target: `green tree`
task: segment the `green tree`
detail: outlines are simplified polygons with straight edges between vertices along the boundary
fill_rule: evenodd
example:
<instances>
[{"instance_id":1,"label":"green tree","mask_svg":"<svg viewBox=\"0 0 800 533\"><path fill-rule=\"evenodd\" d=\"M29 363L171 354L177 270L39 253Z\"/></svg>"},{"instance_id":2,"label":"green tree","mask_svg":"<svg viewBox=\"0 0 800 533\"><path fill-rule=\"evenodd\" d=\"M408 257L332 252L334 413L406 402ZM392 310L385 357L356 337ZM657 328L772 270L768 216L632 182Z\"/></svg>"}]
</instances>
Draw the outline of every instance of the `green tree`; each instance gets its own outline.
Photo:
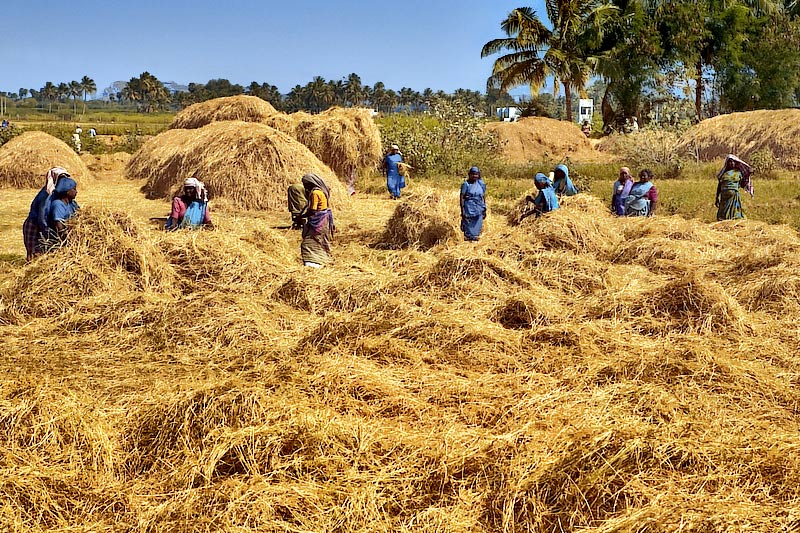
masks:
<instances>
[{"instance_id":1,"label":"green tree","mask_svg":"<svg viewBox=\"0 0 800 533\"><path fill-rule=\"evenodd\" d=\"M345 85L345 99L348 104L352 106L362 106L366 99L367 94L360 78L357 74L351 73L347 78Z\"/></svg>"},{"instance_id":2,"label":"green tree","mask_svg":"<svg viewBox=\"0 0 800 533\"><path fill-rule=\"evenodd\" d=\"M724 20L731 20L731 12L738 21L735 13L743 8L755 15L767 13L776 13L784 8L780 0L642 0L646 8L655 14L659 25L667 57L682 64L693 78L695 85L695 111L697 120L703 120L703 99L706 88L704 76L707 70L716 68L720 50L730 45L730 40L740 38L740 28L726 27Z\"/></svg>"},{"instance_id":3,"label":"green tree","mask_svg":"<svg viewBox=\"0 0 800 533\"><path fill-rule=\"evenodd\" d=\"M481 52L482 57L509 51L495 60L491 76L487 82L487 87L495 87L503 91L522 85L529 85L532 96L536 95L551 75L554 79L554 95L559 84L563 85L566 101L566 119L572 121L572 91L577 90L581 95L585 95L585 86L599 58L591 53L600 43L606 22L617 10L616 6L597 0L547 0L546 11L552 30L541 21L533 9L526 7L514 9L501 23L501 28L507 37L493 40L485 44Z\"/></svg>"},{"instance_id":4,"label":"green tree","mask_svg":"<svg viewBox=\"0 0 800 533\"><path fill-rule=\"evenodd\" d=\"M48 102L48 112L51 113L52 111L52 104L58 97L58 89L52 82L48 81L40 90L39 93L43 100Z\"/></svg>"},{"instance_id":5,"label":"green tree","mask_svg":"<svg viewBox=\"0 0 800 533\"><path fill-rule=\"evenodd\" d=\"M69 83L69 96L71 96L73 100L73 113L77 115L77 109L76 105L77 101L77 98L81 96L82 92L82 86L78 81L74 80Z\"/></svg>"}]
</instances>

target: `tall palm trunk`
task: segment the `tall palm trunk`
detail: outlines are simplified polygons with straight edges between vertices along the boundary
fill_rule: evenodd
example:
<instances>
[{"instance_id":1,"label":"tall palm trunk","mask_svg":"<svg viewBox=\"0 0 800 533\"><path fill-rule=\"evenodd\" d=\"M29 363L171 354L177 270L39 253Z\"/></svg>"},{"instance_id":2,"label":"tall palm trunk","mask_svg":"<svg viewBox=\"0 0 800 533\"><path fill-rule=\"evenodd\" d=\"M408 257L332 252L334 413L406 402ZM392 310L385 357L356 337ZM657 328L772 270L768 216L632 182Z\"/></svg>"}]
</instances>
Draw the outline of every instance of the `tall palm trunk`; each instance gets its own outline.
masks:
<instances>
[{"instance_id":1,"label":"tall palm trunk","mask_svg":"<svg viewBox=\"0 0 800 533\"><path fill-rule=\"evenodd\" d=\"M702 59L697 61L696 67L697 69L695 103L697 120L700 121L703 119L702 106L702 96L704 91L703 78L703 64Z\"/></svg>"},{"instance_id":2,"label":"tall palm trunk","mask_svg":"<svg viewBox=\"0 0 800 533\"><path fill-rule=\"evenodd\" d=\"M566 117L566 121L572 122L573 118L572 111L572 97L569 83L565 81L563 85L565 92Z\"/></svg>"}]
</instances>

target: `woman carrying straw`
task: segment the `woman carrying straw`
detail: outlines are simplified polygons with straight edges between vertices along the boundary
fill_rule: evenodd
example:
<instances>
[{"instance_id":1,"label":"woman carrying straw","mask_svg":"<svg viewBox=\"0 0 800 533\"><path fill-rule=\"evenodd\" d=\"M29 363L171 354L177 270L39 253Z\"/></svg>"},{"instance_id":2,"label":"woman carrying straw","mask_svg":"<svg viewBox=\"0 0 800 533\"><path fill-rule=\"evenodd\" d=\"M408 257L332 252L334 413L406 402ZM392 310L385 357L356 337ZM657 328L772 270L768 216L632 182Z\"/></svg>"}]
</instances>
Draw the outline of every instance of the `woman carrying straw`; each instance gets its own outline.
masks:
<instances>
[{"instance_id":1,"label":"woman carrying straw","mask_svg":"<svg viewBox=\"0 0 800 533\"><path fill-rule=\"evenodd\" d=\"M319 268L333 261L330 242L332 240L335 229L333 215L330 206L330 190L324 180L315 174L305 174L302 179L302 183L305 189L308 202L306 210L306 220L302 232L301 255L305 267Z\"/></svg>"},{"instance_id":2,"label":"woman carrying straw","mask_svg":"<svg viewBox=\"0 0 800 533\"><path fill-rule=\"evenodd\" d=\"M526 198L526 212L520 217L520 221L532 215L538 217L546 213L559 209L559 205L558 198L547 175L541 173L537 173L534 179L535 186L538 191L537 197L533 198L529 195ZM533 206L531 210L530 206L531 202Z\"/></svg>"},{"instance_id":3,"label":"woman carrying straw","mask_svg":"<svg viewBox=\"0 0 800 533\"><path fill-rule=\"evenodd\" d=\"M50 230L48 238L42 244L44 251L51 251L60 247L66 242L67 232L67 222L74 216L75 216L80 208L75 199L77 195L77 183L69 177L62 176L58 181L53 191L51 203L48 212L48 226Z\"/></svg>"},{"instance_id":4,"label":"woman carrying straw","mask_svg":"<svg viewBox=\"0 0 800 533\"><path fill-rule=\"evenodd\" d=\"M48 232L48 214L52 199L52 195L59 180L71 177L63 167L53 167L47 172L45 185L37 194L31 204L29 214L23 224L23 239L26 250L26 260L30 261L37 255L41 253L41 242L46 239Z\"/></svg>"},{"instance_id":5,"label":"woman carrying straw","mask_svg":"<svg viewBox=\"0 0 800 533\"><path fill-rule=\"evenodd\" d=\"M718 181L715 200L715 207L717 207L717 220L745 219L742 207L739 189L744 188L752 197L754 193L751 178L753 171L752 167L734 155L729 153L722 168L717 175Z\"/></svg>"},{"instance_id":6,"label":"woman carrying straw","mask_svg":"<svg viewBox=\"0 0 800 533\"><path fill-rule=\"evenodd\" d=\"M208 193L203 183L193 177L185 180L182 191L182 195L173 198L172 209L166 224L165 229L171 231L181 228L197 229L203 226L213 226L210 217L208 207Z\"/></svg>"},{"instance_id":7,"label":"woman carrying straw","mask_svg":"<svg viewBox=\"0 0 800 533\"><path fill-rule=\"evenodd\" d=\"M461 220L461 229L464 234L465 240L471 242L475 242L479 240L486 214L486 205L485 200L486 184L481 178L481 174L478 167L472 166L468 172L468 178L462 184L460 194Z\"/></svg>"}]
</instances>

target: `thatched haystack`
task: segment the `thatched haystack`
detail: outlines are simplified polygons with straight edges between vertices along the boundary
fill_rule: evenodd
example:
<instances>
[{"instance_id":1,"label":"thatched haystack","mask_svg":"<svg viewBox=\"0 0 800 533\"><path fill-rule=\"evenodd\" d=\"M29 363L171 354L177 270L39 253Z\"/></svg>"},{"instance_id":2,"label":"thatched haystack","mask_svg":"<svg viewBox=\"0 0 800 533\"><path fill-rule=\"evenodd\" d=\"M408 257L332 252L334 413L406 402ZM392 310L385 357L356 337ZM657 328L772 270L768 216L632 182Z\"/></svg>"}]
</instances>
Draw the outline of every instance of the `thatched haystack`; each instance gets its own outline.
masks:
<instances>
[{"instance_id":1,"label":"thatched haystack","mask_svg":"<svg viewBox=\"0 0 800 533\"><path fill-rule=\"evenodd\" d=\"M706 161L723 158L730 152L747 159L757 152L768 151L784 166L792 168L800 168L800 149L797 140L800 135L800 110L793 109L783 110L763 110L722 115L702 121L683 134L676 149L685 154Z\"/></svg>"},{"instance_id":2,"label":"thatched haystack","mask_svg":"<svg viewBox=\"0 0 800 533\"><path fill-rule=\"evenodd\" d=\"M591 161L603 161L609 158L593 149L589 141L576 125L569 122L539 117L527 117L515 122L490 122L485 125L486 130L492 132L498 137L502 154L509 162L522 164L534 161L559 161L568 156L572 160Z\"/></svg>"},{"instance_id":3,"label":"thatched haystack","mask_svg":"<svg viewBox=\"0 0 800 533\"><path fill-rule=\"evenodd\" d=\"M341 178L353 177L359 170L377 167L382 154L381 134L368 111L364 109L331 108L317 115L309 115L305 117L292 115L296 120L295 137L312 151L318 158L329 166Z\"/></svg>"},{"instance_id":4,"label":"thatched haystack","mask_svg":"<svg viewBox=\"0 0 800 533\"><path fill-rule=\"evenodd\" d=\"M213 122L226 121L264 122L274 115L278 113L270 103L258 97L243 95L217 98L192 105L184 109L177 114L170 125L169 129L196 129Z\"/></svg>"},{"instance_id":5,"label":"thatched haystack","mask_svg":"<svg viewBox=\"0 0 800 533\"><path fill-rule=\"evenodd\" d=\"M30 131L17 136L0 148L0 188L38 188L44 185L45 176L50 167L61 166L67 170L80 186L93 180L90 170L78 154L64 142L46 133L37 131Z\"/></svg>"},{"instance_id":6,"label":"thatched haystack","mask_svg":"<svg viewBox=\"0 0 800 533\"><path fill-rule=\"evenodd\" d=\"M388 247L397 248L417 248L423 250L427 250L438 244L446 242L458 235L458 200L457 196L443 194L433 189L429 189L410 196L396 207L392 216L387 223L380 242Z\"/></svg>"},{"instance_id":7,"label":"thatched haystack","mask_svg":"<svg viewBox=\"0 0 800 533\"><path fill-rule=\"evenodd\" d=\"M194 176L204 182L212 197L224 198L238 209L286 210L286 191L289 184L300 181L303 174L315 173L324 179L331 189L331 200L334 208L348 207L350 200L346 190L330 169L322 163L304 146L287 135L265 125L238 121L214 122L196 130L169 130L148 141L131 160L126 169L126 177L147 180L144 190L150 198L167 198L176 193L185 178Z\"/></svg>"}]
</instances>

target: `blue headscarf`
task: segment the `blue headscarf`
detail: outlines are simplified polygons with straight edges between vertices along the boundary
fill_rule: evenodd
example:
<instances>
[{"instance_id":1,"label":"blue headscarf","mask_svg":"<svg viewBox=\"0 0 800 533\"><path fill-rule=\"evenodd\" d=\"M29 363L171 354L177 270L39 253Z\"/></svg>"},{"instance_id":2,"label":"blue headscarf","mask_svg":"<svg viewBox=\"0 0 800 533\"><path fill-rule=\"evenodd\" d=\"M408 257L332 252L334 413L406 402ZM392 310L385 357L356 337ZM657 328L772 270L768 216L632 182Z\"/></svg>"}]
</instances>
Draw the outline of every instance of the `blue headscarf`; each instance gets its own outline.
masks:
<instances>
[{"instance_id":1,"label":"blue headscarf","mask_svg":"<svg viewBox=\"0 0 800 533\"><path fill-rule=\"evenodd\" d=\"M534 179L535 183L540 184L545 184L549 186L550 186L550 181L547 175L546 175L542 173L537 173Z\"/></svg>"},{"instance_id":2,"label":"blue headscarf","mask_svg":"<svg viewBox=\"0 0 800 533\"><path fill-rule=\"evenodd\" d=\"M557 193L566 195L567 196L571 196L578 193L577 189L572 182L569 176L569 171L566 165L560 164L555 167L554 172L560 170L564 173L564 177L560 179L558 177L554 178L553 186Z\"/></svg>"},{"instance_id":3,"label":"blue headscarf","mask_svg":"<svg viewBox=\"0 0 800 533\"><path fill-rule=\"evenodd\" d=\"M61 177L58 181L53 192L57 195L62 196L71 190L77 187L77 182L69 177Z\"/></svg>"},{"instance_id":4,"label":"blue headscarf","mask_svg":"<svg viewBox=\"0 0 800 533\"><path fill-rule=\"evenodd\" d=\"M476 173L480 175L480 169L476 166L474 166L470 168L468 172L469 174Z\"/></svg>"}]
</instances>

